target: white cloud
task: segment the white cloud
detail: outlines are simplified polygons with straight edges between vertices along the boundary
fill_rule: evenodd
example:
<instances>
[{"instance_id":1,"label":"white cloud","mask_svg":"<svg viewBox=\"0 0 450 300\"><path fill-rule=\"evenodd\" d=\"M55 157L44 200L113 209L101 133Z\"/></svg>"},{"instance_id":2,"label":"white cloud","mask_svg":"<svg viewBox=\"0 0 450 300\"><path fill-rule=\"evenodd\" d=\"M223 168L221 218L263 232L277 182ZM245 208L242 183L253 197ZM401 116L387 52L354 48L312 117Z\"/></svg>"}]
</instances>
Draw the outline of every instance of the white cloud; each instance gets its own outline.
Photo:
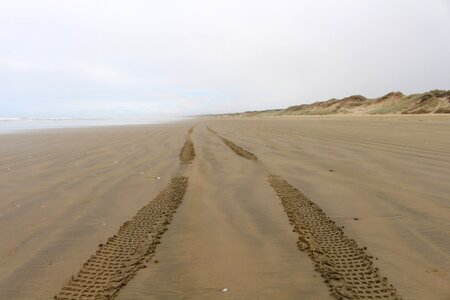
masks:
<instances>
[{"instance_id":1,"label":"white cloud","mask_svg":"<svg viewBox=\"0 0 450 300\"><path fill-rule=\"evenodd\" d=\"M122 74L118 71L106 65L106 66L96 64L92 64L84 62L79 63L73 63L67 68L68 73L73 72L79 76L99 83L114 84L129 83L133 80L131 78L127 78L124 74Z\"/></svg>"},{"instance_id":2,"label":"white cloud","mask_svg":"<svg viewBox=\"0 0 450 300\"><path fill-rule=\"evenodd\" d=\"M37 112L44 109L63 114L110 105L114 111L131 110L138 112L145 110L198 113L271 108L357 94L379 96L391 90L401 90L407 93L437 88L449 88L448 70L450 66L450 15L448 1L438 0L425 1L351 0L338 1L330 0L308 1L281 0L275 1L200 0L184 1L118 1L113 0L85 1L43 1L18 0L0 2L0 113L20 113L20 106Z\"/></svg>"},{"instance_id":3,"label":"white cloud","mask_svg":"<svg viewBox=\"0 0 450 300\"><path fill-rule=\"evenodd\" d=\"M13 71L28 71L32 69L34 67L30 64L13 58L8 57L4 57L0 56L0 70Z\"/></svg>"}]
</instances>

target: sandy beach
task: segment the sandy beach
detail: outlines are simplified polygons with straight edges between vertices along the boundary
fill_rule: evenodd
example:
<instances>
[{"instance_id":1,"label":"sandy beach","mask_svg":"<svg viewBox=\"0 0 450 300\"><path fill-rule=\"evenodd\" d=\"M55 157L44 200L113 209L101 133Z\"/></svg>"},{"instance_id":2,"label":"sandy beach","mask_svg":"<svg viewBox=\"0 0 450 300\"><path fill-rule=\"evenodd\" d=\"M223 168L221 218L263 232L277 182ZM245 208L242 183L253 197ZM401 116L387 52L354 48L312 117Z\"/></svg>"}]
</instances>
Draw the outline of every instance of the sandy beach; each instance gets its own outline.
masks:
<instances>
[{"instance_id":1,"label":"sandy beach","mask_svg":"<svg viewBox=\"0 0 450 300\"><path fill-rule=\"evenodd\" d=\"M389 299L450 299L450 116L363 116L220 118L202 118L168 124L49 130L30 133L0 135L0 299L94 299L99 296L121 299L311 299L360 298L364 295Z\"/></svg>"}]
</instances>

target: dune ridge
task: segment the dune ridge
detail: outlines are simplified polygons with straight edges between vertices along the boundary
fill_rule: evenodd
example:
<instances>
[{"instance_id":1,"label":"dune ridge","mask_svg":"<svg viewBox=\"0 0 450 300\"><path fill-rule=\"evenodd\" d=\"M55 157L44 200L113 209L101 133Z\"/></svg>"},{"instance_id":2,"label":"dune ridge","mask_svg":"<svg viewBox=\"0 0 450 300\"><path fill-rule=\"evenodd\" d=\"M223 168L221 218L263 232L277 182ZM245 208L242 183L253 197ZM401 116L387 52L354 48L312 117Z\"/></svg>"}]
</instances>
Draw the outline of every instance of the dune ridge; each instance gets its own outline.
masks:
<instances>
[{"instance_id":1,"label":"dune ridge","mask_svg":"<svg viewBox=\"0 0 450 300\"><path fill-rule=\"evenodd\" d=\"M340 99L333 98L325 101L321 101L310 104L295 105L284 109L278 109L259 111L250 111L239 113L233 113L220 115L229 117L242 116L284 116L307 115L337 115L341 114L350 115L372 115L395 114L443 114L450 113L450 90L433 90L428 92L417 94L405 95L400 92L391 92L379 98L370 99L360 95L354 95Z\"/></svg>"}]
</instances>

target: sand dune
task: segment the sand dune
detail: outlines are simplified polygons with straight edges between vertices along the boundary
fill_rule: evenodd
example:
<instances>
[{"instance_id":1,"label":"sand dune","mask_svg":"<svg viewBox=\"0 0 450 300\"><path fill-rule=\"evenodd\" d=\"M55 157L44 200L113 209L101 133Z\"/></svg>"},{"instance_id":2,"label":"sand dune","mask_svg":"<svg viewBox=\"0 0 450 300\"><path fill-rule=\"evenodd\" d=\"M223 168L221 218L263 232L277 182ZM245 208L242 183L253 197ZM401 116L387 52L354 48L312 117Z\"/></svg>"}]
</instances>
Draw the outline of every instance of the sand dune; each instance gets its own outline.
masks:
<instances>
[{"instance_id":1,"label":"sand dune","mask_svg":"<svg viewBox=\"0 0 450 300\"><path fill-rule=\"evenodd\" d=\"M0 299L48 299L56 295L62 299L86 299L101 296L122 299L209 299L221 298L244 299L329 299L345 297L379 296L383 299L448 299L450 295L450 208L448 204L450 169L450 117L320 117L300 118L204 119L167 125L118 127L97 129L57 130L39 133L0 136L0 194L0 230L3 241L0 246ZM179 175L188 181L186 194L165 208L160 196ZM297 202L308 207L312 204L313 210L296 209ZM325 229L313 222L335 226ZM114 251L119 256L101 256ZM123 264L117 265L115 257L120 257ZM333 247L340 243L352 248ZM301 202L304 194L311 202ZM142 215L148 209L156 213ZM342 229L346 238L340 241Z\"/></svg>"},{"instance_id":2,"label":"sand dune","mask_svg":"<svg viewBox=\"0 0 450 300\"><path fill-rule=\"evenodd\" d=\"M325 101L321 101L308 104L296 105L283 109L277 109L261 111L249 111L241 113L234 113L221 115L227 117L232 117L271 116L284 116L307 115L372 115L395 114L446 114L450 113L450 91L444 90L433 90L431 91L417 94L405 95L400 92L391 92L379 98L369 99L360 95L354 95L340 99L333 98Z\"/></svg>"}]
</instances>

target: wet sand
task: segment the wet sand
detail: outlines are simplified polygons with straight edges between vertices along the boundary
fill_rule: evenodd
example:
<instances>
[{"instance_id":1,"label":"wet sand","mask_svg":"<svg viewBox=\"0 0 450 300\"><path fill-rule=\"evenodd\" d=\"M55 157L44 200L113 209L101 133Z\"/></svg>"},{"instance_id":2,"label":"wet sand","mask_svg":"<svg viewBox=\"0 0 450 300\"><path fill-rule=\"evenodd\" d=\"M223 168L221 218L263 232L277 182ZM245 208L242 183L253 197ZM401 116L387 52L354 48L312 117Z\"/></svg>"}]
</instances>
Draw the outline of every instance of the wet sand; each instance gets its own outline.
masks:
<instances>
[{"instance_id":1,"label":"wet sand","mask_svg":"<svg viewBox=\"0 0 450 300\"><path fill-rule=\"evenodd\" d=\"M306 251L299 251L298 232L294 232L282 203L268 181L268 175L278 175L309 198L352 239L372 257L374 265L404 299L448 299L450 295L450 207L449 203L450 187L450 118L438 116L324 117L298 118L204 119L165 125L55 130L39 133L0 136L0 233L3 241L0 245L0 298L21 299L49 299L57 293L96 251L142 208L158 196L176 175L190 178L186 194L156 248L123 288L117 289L117 299L299 299L333 299L320 273L314 270L315 262Z\"/></svg>"}]
</instances>

